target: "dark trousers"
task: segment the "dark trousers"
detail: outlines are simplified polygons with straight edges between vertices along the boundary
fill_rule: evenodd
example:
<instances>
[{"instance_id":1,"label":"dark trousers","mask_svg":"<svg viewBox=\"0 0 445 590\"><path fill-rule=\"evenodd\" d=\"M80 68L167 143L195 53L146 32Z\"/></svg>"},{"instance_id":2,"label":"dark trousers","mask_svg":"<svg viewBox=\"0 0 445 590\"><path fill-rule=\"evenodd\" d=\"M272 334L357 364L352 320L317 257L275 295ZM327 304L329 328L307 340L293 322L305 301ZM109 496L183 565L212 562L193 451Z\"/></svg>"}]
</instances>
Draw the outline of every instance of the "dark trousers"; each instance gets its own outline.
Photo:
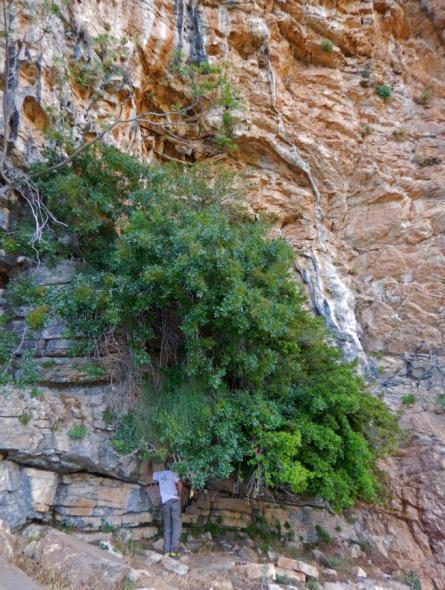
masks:
<instances>
[{"instance_id":1,"label":"dark trousers","mask_svg":"<svg viewBox=\"0 0 445 590\"><path fill-rule=\"evenodd\" d=\"M179 500L172 499L161 505L162 510L164 527L164 553L173 552L177 552L179 549L181 530L181 505Z\"/></svg>"}]
</instances>

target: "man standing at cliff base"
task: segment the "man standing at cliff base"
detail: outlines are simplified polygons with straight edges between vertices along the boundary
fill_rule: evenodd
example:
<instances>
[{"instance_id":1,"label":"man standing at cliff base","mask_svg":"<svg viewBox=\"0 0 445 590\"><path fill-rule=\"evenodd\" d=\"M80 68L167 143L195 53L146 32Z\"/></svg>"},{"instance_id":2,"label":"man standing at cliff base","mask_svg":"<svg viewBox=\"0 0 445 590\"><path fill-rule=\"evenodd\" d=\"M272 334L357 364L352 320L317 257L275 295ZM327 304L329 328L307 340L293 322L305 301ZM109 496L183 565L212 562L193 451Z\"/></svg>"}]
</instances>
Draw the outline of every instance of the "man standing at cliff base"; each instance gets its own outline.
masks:
<instances>
[{"instance_id":1,"label":"man standing at cliff base","mask_svg":"<svg viewBox=\"0 0 445 590\"><path fill-rule=\"evenodd\" d=\"M154 471L152 480L159 484L164 527L164 553L174 557L179 556L179 549L181 529L181 496L183 484L178 475L170 469L171 462L169 459L165 464L165 469L161 471Z\"/></svg>"}]
</instances>

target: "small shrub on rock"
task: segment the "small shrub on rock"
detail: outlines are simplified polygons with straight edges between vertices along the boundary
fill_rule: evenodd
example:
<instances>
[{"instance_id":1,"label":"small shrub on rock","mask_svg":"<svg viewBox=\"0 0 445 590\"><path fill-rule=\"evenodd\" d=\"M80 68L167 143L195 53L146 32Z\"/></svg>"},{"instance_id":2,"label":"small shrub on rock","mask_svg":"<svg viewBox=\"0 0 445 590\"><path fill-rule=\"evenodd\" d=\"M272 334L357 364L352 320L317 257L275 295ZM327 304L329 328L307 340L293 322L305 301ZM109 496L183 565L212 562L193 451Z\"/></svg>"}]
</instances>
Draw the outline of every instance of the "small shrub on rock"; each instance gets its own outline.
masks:
<instances>
[{"instance_id":1,"label":"small shrub on rock","mask_svg":"<svg viewBox=\"0 0 445 590\"><path fill-rule=\"evenodd\" d=\"M25 426L30 422L31 416L27 413L23 413L19 416L19 420L21 424Z\"/></svg>"},{"instance_id":2,"label":"small shrub on rock","mask_svg":"<svg viewBox=\"0 0 445 590\"><path fill-rule=\"evenodd\" d=\"M425 106L429 103L432 96L432 91L431 87L427 86L429 87L424 87L420 94L415 97L414 98L414 102L418 103L417 104Z\"/></svg>"},{"instance_id":3,"label":"small shrub on rock","mask_svg":"<svg viewBox=\"0 0 445 590\"><path fill-rule=\"evenodd\" d=\"M422 590L422 586L417 574L414 570L410 570L410 571L403 573L401 577L401 581L408 586L413 590Z\"/></svg>"},{"instance_id":4,"label":"small shrub on rock","mask_svg":"<svg viewBox=\"0 0 445 590\"><path fill-rule=\"evenodd\" d=\"M412 405L416 403L416 396L413 394L409 394L402 396L402 397L401 401L403 405Z\"/></svg>"},{"instance_id":5,"label":"small shrub on rock","mask_svg":"<svg viewBox=\"0 0 445 590\"><path fill-rule=\"evenodd\" d=\"M320 525L318 524L314 526L320 543L326 545L330 545L332 542L332 538L328 532Z\"/></svg>"},{"instance_id":6,"label":"small shrub on rock","mask_svg":"<svg viewBox=\"0 0 445 590\"><path fill-rule=\"evenodd\" d=\"M322 49L325 53L331 53L333 50L334 45L333 45L332 41L331 41L327 39L323 39L320 44L320 45Z\"/></svg>"},{"instance_id":7,"label":"small shrub on rock","mask_svg":"<svg viewBox=\"0 0 445 590\"><path fill-rule=\"evenodd\" d=\"M76 425L68 431L68 433L69 437L73 440L80 440L84 439L87 433L87 427L84 425Z\"/></svg>"},{"instance_id":8,"label":"small shrub on rock","mask_svg":"<svg viewBox=\"0 0 445 590\"><path fill-rule=\"evenodd\" d=\"M392 92L391 87L387 85L383 84L382 84L375 86L375 90L378 96L384 101L386 101L390 99Z\"/></svg>"}]
</instances>

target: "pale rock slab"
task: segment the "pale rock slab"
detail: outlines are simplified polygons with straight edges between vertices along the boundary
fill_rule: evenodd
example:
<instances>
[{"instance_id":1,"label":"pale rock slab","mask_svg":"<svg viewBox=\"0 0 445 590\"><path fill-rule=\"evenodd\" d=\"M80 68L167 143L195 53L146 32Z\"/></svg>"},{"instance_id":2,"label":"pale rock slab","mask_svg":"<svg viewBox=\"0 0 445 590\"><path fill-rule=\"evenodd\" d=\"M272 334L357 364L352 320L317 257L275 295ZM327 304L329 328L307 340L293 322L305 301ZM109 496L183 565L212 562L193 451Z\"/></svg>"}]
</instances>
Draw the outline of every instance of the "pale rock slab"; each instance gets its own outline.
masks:
<instances>
[{"instance_id":1,"label":"pale rock slab","mask_svg":"<svg viewBox=\"0 0 445 590\"><path fill-rule=\"evenodd\" d=\"M168 571L176 574L180 576L184 576L188 573L189 569L186 565L174 559L164 555L160 561L160 564Z\"/></svg>"},{"instance_id":2,"label":"pale rock slab","mask_svg":"<svg viewBox=\"0 0 445 590\"><path fill-rule=\"evenodd\" d=\"M289 558L283 556L279 556L277 563L278 567L285 569L291 570L302 573L308 576L315 578L319 578L319 572L317 568L306 563L302 561Z\"/></svg>"},{"instance_id":3,"label":"pale rock slab","mask_svg":"<svg viewBox=\"0 0 445 590\"><path fill-rule=\"evenodd\" d=\"M130 572L130 568L123 560L118 557L82 541L74 536L51 529L38 541L34 541L28 545L28 556L46 573L63 574L72 587L83 587L88 585L98 590L117 590Z\"/></svg>"},{"instance_id":4,"label":"pale rock slab","mask_svg":"<svg viewBox=\"0 0 445 590\"><path fill-rule=\"evenodd\" d=\"M268 564L252 563L239 567L240 571L247 577L252 580L266 578L270 579L275 580L276 576L276 572L274 564Z\"/></svg>"}]
</instances>

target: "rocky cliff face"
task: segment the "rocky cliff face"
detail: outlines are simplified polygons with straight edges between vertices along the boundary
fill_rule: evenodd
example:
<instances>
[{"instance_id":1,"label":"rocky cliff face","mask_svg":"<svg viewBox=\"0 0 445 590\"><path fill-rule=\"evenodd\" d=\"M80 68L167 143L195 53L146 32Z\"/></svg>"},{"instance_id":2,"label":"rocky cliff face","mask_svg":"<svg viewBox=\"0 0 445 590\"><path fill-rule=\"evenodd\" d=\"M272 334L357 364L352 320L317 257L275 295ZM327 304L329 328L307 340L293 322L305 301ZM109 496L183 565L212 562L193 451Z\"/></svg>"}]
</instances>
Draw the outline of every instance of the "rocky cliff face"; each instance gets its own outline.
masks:
<instances>
[{"instance_id":1,"label":"rocky cliff face","mask_svg":"<svg viewBox=\"0 0 445 590\"><path fill-rule=\"evenodd\" d=\"M251 210L274 213L276 231L290 240L298 255L296 273L305 283L315 311L323 315L349 357L357 358L376 388L394 409L403 409L402 424L412 437L408 447L385 465L394 496L390 507L356 514L383 552L401 568L416 569L424 579L425 588L445 588L445 541L442 524L445 516L445 453L443 393L445 174L445 12L441 0L308 1L298 0L138 0L106 2L84 0L44 5L15 2L11 39L19 42L10 50L6 91L9 161L24 167L36 159L43 145L51 141L50 128L78 140L90 141L118 119L127 121L114 127L106 137L122 149L150 161L222 159L245 176ZM194 62L227 63L231 82L239 94L243 106L234 115L233 139L239 150L228 155L209 145L209 137L223 127L222 109L212 105L195 124L183 125L173 116L134 118L144 113L168 113L177 102L184 104L185 87L172 73L171 62L180 52ZM38 443L39 453L25 451L34 445L27 439L23 444L12 434L0 447L17 463L51 470L73 460L67 447L60 453L58 443ZM99 443L85 471L122 477L117 465L105 469ZM1 193L0 223L5 229L20 205L12 195ZM0 273L5 286L20 262L3 255ZM57 399L60 377L50 379L56 411L67 412L63 396ZM70 395L79 400L77 377ZM6 412L5 423L19 417Z\"/></svg>"}]
</instances>

